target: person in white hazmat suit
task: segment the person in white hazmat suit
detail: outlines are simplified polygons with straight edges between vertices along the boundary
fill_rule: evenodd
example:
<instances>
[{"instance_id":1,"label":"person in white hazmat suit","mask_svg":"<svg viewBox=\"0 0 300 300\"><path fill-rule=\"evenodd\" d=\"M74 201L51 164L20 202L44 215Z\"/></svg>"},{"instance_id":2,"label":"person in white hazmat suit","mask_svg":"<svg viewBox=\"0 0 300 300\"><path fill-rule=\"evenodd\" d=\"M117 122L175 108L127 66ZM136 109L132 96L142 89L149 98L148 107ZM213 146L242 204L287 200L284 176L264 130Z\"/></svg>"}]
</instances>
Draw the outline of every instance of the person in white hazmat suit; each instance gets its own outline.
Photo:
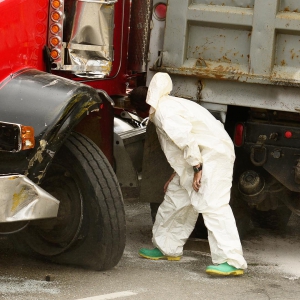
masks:
<instances>
[{"instance_id":1,"label":"person in white hazmat suit","mask_svg":"<svg viewBox=\"0 0 300 300\"><path fill-rule=\"evenodd\" d=\"M242 275L247 264L243 256L243 252L235 221L229 202L235 156L233 143L221 123L217 120L203 107L191 101L169 95L172 89L172 82L170 76L165 73L156 73L150 83L146 101L150 106L150 120L155 124L160 144L165 155L174 172L171 177L164 186L165 194L164 200L158 210L153 229L153 239L154 249L141 248L138 255L150 259L158 259L179 260L183 253L183 247L194 228L199 213L202 213L204 221L208 231L208 237L213 265L206 267L206 273L213 275Z\"/></svg>"}]
</instances>

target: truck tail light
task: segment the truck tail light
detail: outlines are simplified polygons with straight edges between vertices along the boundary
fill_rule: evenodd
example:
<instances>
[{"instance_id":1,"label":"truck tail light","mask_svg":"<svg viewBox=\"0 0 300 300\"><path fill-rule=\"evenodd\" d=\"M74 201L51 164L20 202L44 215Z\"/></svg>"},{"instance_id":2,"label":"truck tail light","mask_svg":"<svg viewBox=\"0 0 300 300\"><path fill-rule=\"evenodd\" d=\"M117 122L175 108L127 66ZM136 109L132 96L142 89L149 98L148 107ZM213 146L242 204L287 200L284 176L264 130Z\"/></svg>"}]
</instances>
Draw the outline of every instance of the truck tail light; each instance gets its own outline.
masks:
<instances>
[{"instance_id":1,"label":"truck tail light","mask_svg":"<svg viewBox=\"0 0 300 300\"><path fill-rule=\"evenodd\" d=\"M157 3L159 4L155 5L154 10L154 15L157 19L161 21L165 20L166 17L167 7L165 3Z\"/></svg>"},{"instance_id":2,"label":"truck tail light","mask_svg":"<svg viewBox=\"0 0 300 300\"><path fill-rule=\"evenodd\" d=\"M244 130L245 128L243 123L237 123L235 127L234 136L234 145L237 147L239 147L243 145L244 141Z\"/></svg>"},{"instance_id":3,"label":"truck tail light","mask_svg":"<svg viewBox=\"0 0 300 300\"><path fill-rule=\"evenodd\" d=\"M292 138L293 134L291 131L286 131L284 135L285 137L285 138L289 139Z\"/></svg>"},{"instance_id":4,"label":"truck tail light","mask_svg":"<svg viewBox=\"0 0 300 300\"><path fill-rule=\"evenodd\" d=\"M21 125L21 131L22 149L20 150L27 150L35 147L34 129L33 127L29 126L25 126Z\"/></svg>"}]
</instances>

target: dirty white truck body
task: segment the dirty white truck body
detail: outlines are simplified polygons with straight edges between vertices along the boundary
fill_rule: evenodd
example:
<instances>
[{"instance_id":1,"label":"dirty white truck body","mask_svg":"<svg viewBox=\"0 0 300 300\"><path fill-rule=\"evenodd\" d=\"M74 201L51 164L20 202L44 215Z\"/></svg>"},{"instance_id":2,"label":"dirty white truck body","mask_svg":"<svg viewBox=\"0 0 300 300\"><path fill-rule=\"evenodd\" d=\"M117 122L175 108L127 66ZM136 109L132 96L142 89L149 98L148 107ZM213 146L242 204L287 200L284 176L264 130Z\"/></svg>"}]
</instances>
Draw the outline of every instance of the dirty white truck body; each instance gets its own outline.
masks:
<instances>
[{"instance_id":1,"label":"dirty white truck body","mask_svg":"<svg viewBox=\"0 0 300 300\"><path fill-rule=\"evenodd\" d=\"M191 1L173 0L167 2L167 14L164 26L153 18L153 28L151 34L150 45L149 70L148 83L154 72L168 72L173 80L173 95L195 101L208 109L224 123L226 129L236 144L236 163L234 175L232 200L247 203L251 213L257 214L271 212L277 215L277 225L282 222L286 224L291 210L299 214L298 194L300 190L300 129L299 125L300 99L300 72L300 2L295 0L195 0ZM160 202L163 195L159 192L150 196L147 181L153 177L154 168L149 166L154 159L149 157L144 160L144 177L142 189L142 199L151 202ZM146 155L153 153L152 149L145 147ZM284 217L278 212L285 210L289 208Z\"/></svg>"}]
</instances>

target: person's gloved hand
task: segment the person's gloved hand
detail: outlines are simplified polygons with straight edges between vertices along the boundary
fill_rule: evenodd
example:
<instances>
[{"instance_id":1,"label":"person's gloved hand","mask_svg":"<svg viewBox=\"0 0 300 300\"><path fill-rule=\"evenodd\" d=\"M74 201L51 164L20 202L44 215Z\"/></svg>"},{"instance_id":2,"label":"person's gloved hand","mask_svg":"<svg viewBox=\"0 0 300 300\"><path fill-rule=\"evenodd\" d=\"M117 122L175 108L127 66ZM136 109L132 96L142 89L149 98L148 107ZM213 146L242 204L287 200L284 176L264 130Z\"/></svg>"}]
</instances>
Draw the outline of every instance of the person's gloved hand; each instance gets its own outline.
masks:
<instances>
[{"instance_id":1,"label":"person's gloved hand","mask_svg":"<svg viewBox=\"0 0 300 300\"><path fill-rule=\"evenodd\" d=\"M194 173L193 184L192 183L193 189L197 192L198 192L201 185L202 171L202 170L196 173Z\"/></svg>"}]
</instances>

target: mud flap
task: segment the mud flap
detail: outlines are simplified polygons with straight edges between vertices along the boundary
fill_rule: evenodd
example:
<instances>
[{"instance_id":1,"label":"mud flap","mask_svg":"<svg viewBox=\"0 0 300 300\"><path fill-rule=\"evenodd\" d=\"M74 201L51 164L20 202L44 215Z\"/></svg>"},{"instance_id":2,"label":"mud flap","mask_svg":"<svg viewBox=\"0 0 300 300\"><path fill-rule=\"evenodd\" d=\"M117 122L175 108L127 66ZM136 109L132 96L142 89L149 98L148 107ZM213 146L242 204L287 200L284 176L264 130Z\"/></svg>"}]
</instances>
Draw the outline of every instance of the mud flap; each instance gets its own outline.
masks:
<instances>
[{"instance_id":1,"label":"mud flap","mask_svg":"<svg viewBox=\"0 0 300 300\"><path fill-rule=\"evenodd\" d=\"M153 123L149 121L146 132L146 137L144 149L143 168L141 186L140 201L143 202L156 203L160 203L163 201L164 195L163 189L164 185L172 173L173 171L168 162L161 148L157 135L155 127Z\"/></svg>"}]
</instances>

